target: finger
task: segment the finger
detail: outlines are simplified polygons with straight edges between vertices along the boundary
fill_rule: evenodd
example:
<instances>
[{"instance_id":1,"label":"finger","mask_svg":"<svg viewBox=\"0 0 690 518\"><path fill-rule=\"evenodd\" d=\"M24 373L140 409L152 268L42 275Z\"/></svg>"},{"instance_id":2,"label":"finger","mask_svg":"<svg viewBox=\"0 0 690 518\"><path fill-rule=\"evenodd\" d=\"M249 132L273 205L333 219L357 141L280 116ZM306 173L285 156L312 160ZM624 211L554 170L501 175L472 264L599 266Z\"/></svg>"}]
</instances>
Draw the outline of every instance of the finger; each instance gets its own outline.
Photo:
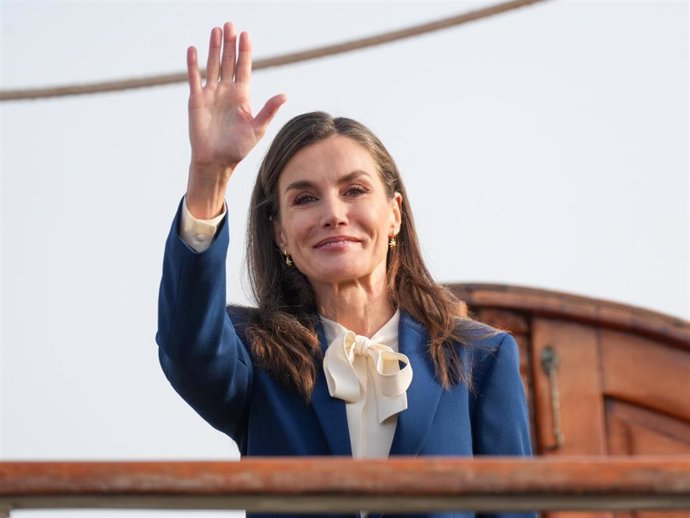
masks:
<instances>
[{"instance_id":1,"label":"finger","mask_svg":"<svg viewBox=\"0 0 690 518\"><path fill-rule=\"evenodd\" d=\"M251 76L252 63L251 58L251 43L249 35L247 32L240 33L239 50L235 74L236 83L249 83Z\"/></svg>"},{"instance_id":2,"label":"finger","mask_svg":"<svg viewBox=\"0 0 690 518\"><path fill-rule=\"evenodd\" d=\"M221 45L221 29L217 27L214 27L211 32L209 47L209 51L207 63L206 78L206 85L217 83L219 76L220 49Z\"/></svg>"},{"instance_id":3,"label":"finger","mask_svg":"<svg viewBox=\"0 0 690 518\"><path fill-rule=\"evenodd\" d=\"M223 46L220 75L222 80L232 81L235 71L236 39L235 25L229 22L224 25L223 38Z\"/></svg>"},{"instance_id":4,"label":"finger","mask_svg":"<svg viewBox=\"0 0 690 518\"><path fill-rule=\"evenodd\" d=\"M268 100L254 119L254 125L255 133L262 137L265 132L267 127L278 111L281 106L286 102L287 98L286 94L278 94Z\"/></svg>"},{"instance_id":5,"label":"finger","mask_svg":"<svg viewBox=\"0 0 690 518\"><path fill-rule=\"evenodd\" d=\"M187 76L191 94L198 93L201 89L201 78L198 66L198 59L196 50L193 46L188 48L187 53Z\"/></svg>"}]
</instances>

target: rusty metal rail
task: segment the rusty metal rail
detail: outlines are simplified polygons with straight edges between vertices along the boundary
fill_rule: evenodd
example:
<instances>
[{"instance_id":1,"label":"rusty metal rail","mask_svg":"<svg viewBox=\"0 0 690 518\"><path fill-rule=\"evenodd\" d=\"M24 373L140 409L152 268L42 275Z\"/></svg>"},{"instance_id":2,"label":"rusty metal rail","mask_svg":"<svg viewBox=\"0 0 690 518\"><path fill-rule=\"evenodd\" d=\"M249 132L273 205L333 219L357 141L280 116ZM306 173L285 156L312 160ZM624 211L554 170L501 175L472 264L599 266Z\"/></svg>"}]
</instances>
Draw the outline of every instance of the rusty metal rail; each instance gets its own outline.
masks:
<instances>
[{"instance_id":1,"label":"rusty metal rail","mask_svg":"<svg viewBox=\"0 0 690 518\"><path fill-rule=\"evenodd\" d=\"M480 511L527 510L609 510L690 509L690 456L656 456L652 457L584 457L521 459L513 458L405 458L359 461L341 458L253 458L236 462L0 462L0 515L13 509L65 508L245 509L256 512L337 512L362 510L396 512L434 511L469 509Z\"/></svg>"}]
</instances>

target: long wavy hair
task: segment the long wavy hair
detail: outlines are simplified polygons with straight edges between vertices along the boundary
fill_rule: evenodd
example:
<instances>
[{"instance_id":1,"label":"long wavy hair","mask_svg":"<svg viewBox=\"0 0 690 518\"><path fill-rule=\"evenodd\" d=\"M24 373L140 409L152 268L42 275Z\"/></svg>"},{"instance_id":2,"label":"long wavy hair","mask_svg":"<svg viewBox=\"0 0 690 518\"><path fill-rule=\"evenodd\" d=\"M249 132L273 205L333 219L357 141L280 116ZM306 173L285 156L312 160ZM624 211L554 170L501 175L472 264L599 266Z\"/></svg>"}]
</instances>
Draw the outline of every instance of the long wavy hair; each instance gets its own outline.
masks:
<instances>
[{"instance_id":1,"label":"long wavy hair","mask_svg":"<svg viewBox=\"0 0 690 518\"><path fill-rule=\"evenodd\" d=\"M322 356L316 329L318 320L315 296L307 278L294 267L287 266L274 238L274 220L279 219L278 183L281 172L293 156L303 148L334 135L346 136L370 152L376 163L387 194L391 199L397 191L402 195L402 220L396 246L387 256L387 284L394 304L424 326L429 334L428 352L433 362L438 380L446 389L463 382L472 387L470 372L462 363L458 349L480 334L486 334L486 327L471 319L467 314L466 306L447 289L434 281L423 261L410 206L398 168L390 154L378 138L362 124L349 118L335 118L324 112L313 112L294 117L277 134L261 164L251 198L247 240L247 255L251 287L258 306L247 324L246 335L257 363L277 379L297 390L307 402L313 391L319 362Z\"/></svg>"}]
</instances>

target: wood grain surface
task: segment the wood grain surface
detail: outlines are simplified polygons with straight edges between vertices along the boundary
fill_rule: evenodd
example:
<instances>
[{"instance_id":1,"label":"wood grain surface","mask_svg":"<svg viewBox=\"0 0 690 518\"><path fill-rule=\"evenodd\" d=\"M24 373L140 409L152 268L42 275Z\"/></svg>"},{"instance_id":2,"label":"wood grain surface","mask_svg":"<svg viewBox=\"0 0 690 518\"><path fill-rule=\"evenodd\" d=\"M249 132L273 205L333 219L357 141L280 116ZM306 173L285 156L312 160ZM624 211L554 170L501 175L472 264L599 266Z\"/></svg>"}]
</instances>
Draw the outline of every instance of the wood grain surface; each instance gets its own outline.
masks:
<instances>
[{"instance_id":1,"label":"wood grain surface","mask_svg":"<svg viewBox=\"0 0 690 518\"><path fill-rule=\"evenodd\" d=\"M597 457L523 458L405 458L359 461L337 458L255 458L235 462L0 462L0 509L43 508L161 508L246 509L252 511L294 512L375 510L382 511L458 510L635 509L690 509L690 456L665 457Z\"/></svg>"}]
</instances>

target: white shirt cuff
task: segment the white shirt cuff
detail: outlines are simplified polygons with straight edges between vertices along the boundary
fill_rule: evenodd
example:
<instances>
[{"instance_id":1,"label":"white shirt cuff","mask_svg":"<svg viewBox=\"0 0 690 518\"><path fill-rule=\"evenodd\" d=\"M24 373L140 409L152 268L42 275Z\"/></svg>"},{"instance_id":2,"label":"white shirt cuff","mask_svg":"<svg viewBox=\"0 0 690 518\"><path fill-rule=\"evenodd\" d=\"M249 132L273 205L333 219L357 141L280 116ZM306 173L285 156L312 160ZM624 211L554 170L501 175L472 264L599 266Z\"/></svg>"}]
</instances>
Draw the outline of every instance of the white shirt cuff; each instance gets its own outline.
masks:
<instances>
[{"instance_id":1,"label":"white shirt cuff","mask_svg":"<svg viewBox=\"0 0 690 518\"><path fill-rule=\"evenodd\" d=\"M227 211L225 202L221 214L209 220L197 219L190 212L187 206L186 197L183 203L179 233L179 237L189 246L197 252L201 253L208 249L211 244L219 225L225 216Z\"/></svg>"}]
</instances>

